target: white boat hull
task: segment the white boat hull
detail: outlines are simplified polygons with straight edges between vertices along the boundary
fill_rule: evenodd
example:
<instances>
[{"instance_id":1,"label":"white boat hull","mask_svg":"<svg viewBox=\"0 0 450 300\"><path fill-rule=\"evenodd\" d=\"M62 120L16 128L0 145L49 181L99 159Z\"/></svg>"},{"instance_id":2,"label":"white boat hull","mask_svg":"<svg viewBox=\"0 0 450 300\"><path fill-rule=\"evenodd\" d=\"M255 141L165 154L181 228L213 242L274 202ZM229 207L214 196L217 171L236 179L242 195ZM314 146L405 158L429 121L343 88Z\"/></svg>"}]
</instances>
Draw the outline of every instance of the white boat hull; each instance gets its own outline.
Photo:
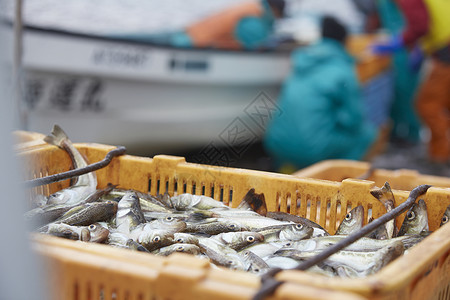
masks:
<instances>
[{"instance_id":1,"label":"white boat hull","mask_svg":"<svg viewBox=\"0 0 450 300\"><path fill-rule=\"evenodd\" d=\"M263 102L274 108L280 85L289 71L289 53L257 53L228 51L184 50L118 41L107 40L35 30L27 30L24 37L24 65L26 74L27 130L47 133L55 123L59 124L74 141L123 145L131 149L145 148L149 152L200 147L212 142L218 145L230 142L223 139L223 132L237 122L247 129L246 136L259 139L265 125L251 116L251 111Z\"/></svg>"}]
</instances>

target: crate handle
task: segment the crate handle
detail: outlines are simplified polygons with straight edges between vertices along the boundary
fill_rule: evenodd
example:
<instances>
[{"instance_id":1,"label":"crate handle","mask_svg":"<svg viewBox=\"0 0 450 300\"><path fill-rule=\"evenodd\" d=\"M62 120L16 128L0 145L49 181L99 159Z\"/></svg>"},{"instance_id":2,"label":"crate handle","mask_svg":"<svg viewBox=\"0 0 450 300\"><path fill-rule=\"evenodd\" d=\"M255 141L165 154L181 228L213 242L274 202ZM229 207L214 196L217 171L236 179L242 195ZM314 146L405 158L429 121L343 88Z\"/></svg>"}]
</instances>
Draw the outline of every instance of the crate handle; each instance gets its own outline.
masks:
<instances>
[{"instance_id":1,"label":"crate handle","mask_svg":"<svg viewBox=\"0 0 450 300\"><path fill-rule=\"evenodd\" d=\"M112 150L107 153L104 159L98 162L89 165L85 167L72 170L61 173L56 174L30 180L24 182L25 187L31 188L52 183L75 177L100 169L107 166L111 161L114 157L122 155L126 152L126 148L123 146L118 146L117 148Z\"/></svg>"},{"instance_id":2,"label":"crate handle","mask_svg":"<svg viewBox=\"0 0 450 300\"><path fill-rule=\"evenodd\" d=\"M413 189L410 193L406 201L401 204L397 207L371 222L356 232L348 236L339 242L300 264L293 270L306 270L319 263L338 251L346 247L374 230L378 227L393 219L410 208L416 201L419 196L425 193L432 185L420 185ZM284 269L278 268L274 268L261 277L261 287L260 289L253 298L253 300L261 300L275 292L275 291L284 281L278 281L273 277Z\"/></svg>"}]
</instances>

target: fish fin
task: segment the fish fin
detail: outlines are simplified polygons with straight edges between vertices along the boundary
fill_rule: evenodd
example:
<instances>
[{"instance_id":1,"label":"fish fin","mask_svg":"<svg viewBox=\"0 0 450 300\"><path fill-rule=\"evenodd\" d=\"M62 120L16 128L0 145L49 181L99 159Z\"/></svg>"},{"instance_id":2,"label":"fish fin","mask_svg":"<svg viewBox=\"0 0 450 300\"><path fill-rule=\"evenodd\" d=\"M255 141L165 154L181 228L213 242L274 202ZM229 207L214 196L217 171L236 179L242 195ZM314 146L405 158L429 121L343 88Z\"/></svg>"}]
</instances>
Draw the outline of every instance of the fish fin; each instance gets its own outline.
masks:
<instances>
[{"instance_id":1,"label":"fish fin","mask_svg":"<svg viewBox=\"0 0 450 300\"><path fill-rule=\"evenodd\" d=\"M237 209L249 209L254 211L263 216L266 216L267 212L267 208L264 195L263 193L259 194L255 193L255 188L251 188L244 197L240 204L238 205Z\"/></svg>"},{"instance_id":2,"label":"fish fin","mask_svg":"<svg viewBox=\"0 0 450 300\"><path fill-rule=\"evenodd\" d=\"M65 140L69 140L68 136L67 135L62 129L59 125L55 124L52 130L51 134L50 134L45 137L44 136L44 141L48 143L62 148L63 143Z\"/></svg>"}]
</instances>

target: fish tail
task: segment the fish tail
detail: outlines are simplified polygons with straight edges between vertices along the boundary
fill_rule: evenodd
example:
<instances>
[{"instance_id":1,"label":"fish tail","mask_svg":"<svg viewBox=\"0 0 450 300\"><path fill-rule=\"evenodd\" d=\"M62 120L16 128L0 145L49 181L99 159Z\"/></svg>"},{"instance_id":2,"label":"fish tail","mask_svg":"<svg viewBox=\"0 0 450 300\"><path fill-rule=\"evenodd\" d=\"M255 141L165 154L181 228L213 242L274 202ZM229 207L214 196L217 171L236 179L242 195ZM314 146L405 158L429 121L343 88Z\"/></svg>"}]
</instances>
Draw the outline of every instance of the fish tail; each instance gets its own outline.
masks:
<instances>
[{"instance_id":1,"label":"fish tail","mask_svg":"<svg viewBox=\"0 0 450 300\"><path fill-rule=\"evenodd\" d=\"M377 190L373 190L369 192L384 205L386 206L386 205L388 201L392 201L393 202L394 197L390 186L388 182L385 182L384 186L381 188Z\"/></svg>"},{"instance_id":2,"label":"fish tail","mask_svg":"<svg viewBox=\"0 0 450 300\"><path fill-rule=\"evenodd\" d=\"M263 216L266 216L267 212L267 208L265 198L263 193L259 194L255 193L255 188L251 188L247 193L237 208L238 209L244 209L249 208L253 211L254 211Z\"/></svg>"},{"instance_id":3,"label":"fish tail","mask_svg":"<svg viewBox=\"0 0 450 300\"><path fill-rule=\"evenodd\" d=\"M47 135L44 139L44 141L50 144L63 148L63 142L69 140L69 139L67 135L62 129L59 125L55 124L52 130L51 134Z\"/></svg>"}]
</instances>

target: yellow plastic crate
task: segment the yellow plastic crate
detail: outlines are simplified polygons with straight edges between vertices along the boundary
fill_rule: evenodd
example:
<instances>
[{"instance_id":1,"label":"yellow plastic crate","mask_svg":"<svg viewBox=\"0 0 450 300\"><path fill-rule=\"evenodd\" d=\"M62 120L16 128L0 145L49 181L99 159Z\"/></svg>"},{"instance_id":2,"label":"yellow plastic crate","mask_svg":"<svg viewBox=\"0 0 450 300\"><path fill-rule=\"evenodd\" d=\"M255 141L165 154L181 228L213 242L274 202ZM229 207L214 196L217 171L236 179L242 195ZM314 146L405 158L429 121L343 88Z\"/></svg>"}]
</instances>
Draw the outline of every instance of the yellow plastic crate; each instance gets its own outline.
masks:
<instances>
[{"instance_id":1,"label":"yellow plastic crate","mask_svg":"<svg viewBox=\"0 0 450 300\"><path fill-rule=\"evenodd\" d=\"M393 170L379 169L375 169L373 173L366 179L374 182L376 186L383 186L386 181L388 181L392 189L404 190L409 191L419 185L428 184L438 187L450 187L450 178L446 177L428 175L420 174L417 170L403 169ZM321 179L333 181L341 181L348 178L357 178L366 173L370 168L371 164L367 162L348 160L326 160L300 170L291 175L298 177Z\"/></svg>"},{"instance_id":2,"label":"yellow plastic crate","mask_svg":"<svg viewBox=\"0 0 450 300\"><path fill-rule=\"evenodd\" d=\"M33 147L40 146L46 144L46 142L42 139L46 136L45 135L40 133L34 132L17 130L13 132L13 140L15 145L14 146L16 151L22 151Z\"/></svg>"},{"instance_id":3,"label":"yellow plastic crate","mask_svg":"<svg viewBox=\"0 0 450 300\"><path fill-rule=\"evenodd\" d=\"M33 238L34 249L43 257L50 281L48 287L53 299L99 299L100 295L108 299L250 299L260 287L259 277L242 271L220 270L213 268L204 260L185 254L162 257L115 248L111 246L72 241L35 234ZM378 218L386 209L369 193L375 183L368 181L347 179L340 182L301 178L288 175L250 170L220 167L186 163L184 158L161 155L150 158L125 155L114 159L108 167L97 171L98 187L104 187L110 182L124 188L134 189L153 194L168 191L171 195L184 192L211 196L235 208L250 188L255 188L256 192L265 194L268 210L287 212L309 218L333 233L336 228L336 221L344 217L347 208L363 205L366 212L371 209L373 216ZM440 217L450 202L450 189L431 187L423 197L427 204L431 230L436 231L404 255L375 274L362 279L329 278L300 271L282 271L275 278L285 281L270 299L450 299L450 224L438 229ZM47 145L18 153L19 157L27 163L29 178L67 171L71 164L68 154L54 146ZM114 147L95 144L76 144L77 148L93 163L102 159ZM51 193L68 186L67 181L37 188L37 192ZM394 190L397 205L407 198L409 192Z\"/></svg>"}]
</instances>

